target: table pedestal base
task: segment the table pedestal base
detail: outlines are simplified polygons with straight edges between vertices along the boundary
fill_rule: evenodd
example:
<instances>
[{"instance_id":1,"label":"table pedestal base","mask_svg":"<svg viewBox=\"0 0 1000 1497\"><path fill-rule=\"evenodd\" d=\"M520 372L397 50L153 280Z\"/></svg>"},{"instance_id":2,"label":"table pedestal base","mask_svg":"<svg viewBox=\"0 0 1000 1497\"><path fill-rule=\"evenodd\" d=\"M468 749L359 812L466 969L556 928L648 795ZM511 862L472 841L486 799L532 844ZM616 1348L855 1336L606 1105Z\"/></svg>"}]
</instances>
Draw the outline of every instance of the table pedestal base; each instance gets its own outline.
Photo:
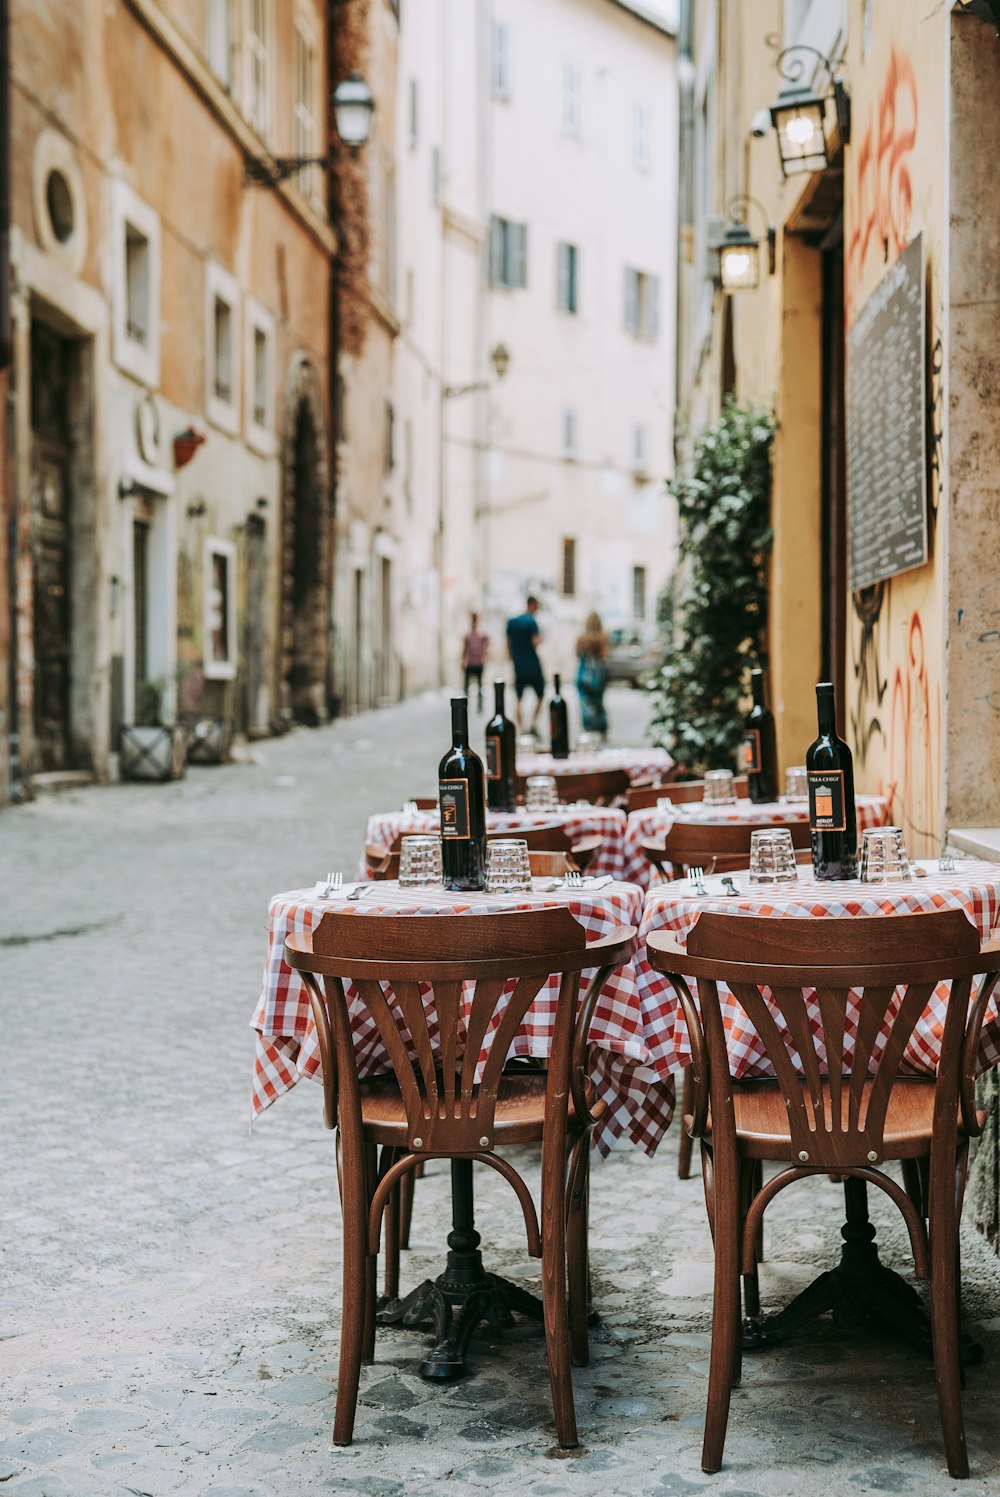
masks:
<instances>
[{"instance_id":1,"label":"table pedestal base","mask_svg":"<svg viewBox=\"0 0 1000 1497\"><path fill-rule=\"evenodd\" d=\"M472 1160L452 1160L453 1229L447 1238L449 1250L444 1271L434 1280L426 1280L403 1298L383 1302L377 1311L377 1323L413 1329L432 1326L435 1345L420 1364L420 1375L429 1380L447 1383L467 1373L466 1356L473 1333L482 1322L505 1330L514 1327L513 1312L543 1322L543 1307L539 1299L506 1280L485 1271L479 1249L480 1237L473 1225Z\"/></svg>"},{"instance_id":2,"label":"table pedestal base","mask_svg":"<svg viewBox=\"0 0 1000 1497\"><path fill-rule=\"evenodd\" d=\"M850 1177L844 1182L847 1218L841 1230L843 1245L839 1266L820 1275L781 1311L769 1316L749 1315L744 1319L742 1343L745 1351L760 1351L783 1343L828 1311L839 1329L854 1332L869 1324L892 1333L930 1355L932 1351L931 1323L917 1292L902 1277L881 1263L875 1241L876 1231L868 1219L865 1181ZM984 1347L963 1332L960 1337L961 1362L971 1364L981 1361Z\"/></svg>"}]
</instances>

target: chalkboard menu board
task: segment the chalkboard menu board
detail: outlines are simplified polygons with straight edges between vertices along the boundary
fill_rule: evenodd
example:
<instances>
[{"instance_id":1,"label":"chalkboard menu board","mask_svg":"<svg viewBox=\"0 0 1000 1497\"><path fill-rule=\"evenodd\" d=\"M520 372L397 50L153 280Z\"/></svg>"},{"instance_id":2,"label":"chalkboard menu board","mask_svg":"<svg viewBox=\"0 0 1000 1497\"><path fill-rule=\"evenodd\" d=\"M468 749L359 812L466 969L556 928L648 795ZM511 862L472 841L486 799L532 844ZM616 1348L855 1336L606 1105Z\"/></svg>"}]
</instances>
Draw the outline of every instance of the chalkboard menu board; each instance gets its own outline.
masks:
<instances>
[{"instance_id":1,"label":"chalkboard menu board","mask_svg":"<svg viewBox=\"0 0 1000 1497\"><path fill-rule=\"evenodd\" d=\"M852 592L925 563L928 557L925 425L925 283L923 235L917 235L864 304L847 336L847 478L850 585Z\"/></svg>"}]
</instances>

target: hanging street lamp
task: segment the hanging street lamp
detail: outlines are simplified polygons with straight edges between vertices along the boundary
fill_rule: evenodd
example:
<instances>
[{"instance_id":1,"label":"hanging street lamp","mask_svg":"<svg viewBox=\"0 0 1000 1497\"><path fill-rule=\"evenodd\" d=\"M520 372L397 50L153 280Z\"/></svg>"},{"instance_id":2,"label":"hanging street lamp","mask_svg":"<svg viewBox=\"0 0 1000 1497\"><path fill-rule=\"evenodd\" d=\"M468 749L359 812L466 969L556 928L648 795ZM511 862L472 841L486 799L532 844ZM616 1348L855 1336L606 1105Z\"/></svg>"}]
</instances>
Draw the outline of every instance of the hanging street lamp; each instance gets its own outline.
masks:
<instances>
[{"instance_id":1,"label":"hanging street lamp","mask_svg":"<svg viewBox=\"0 0 1000 1497\"><path fill-rule=\"evenodd\" d=\"M849 144L851 120L850 93L835 72L838 65L815 48L799 43L781 52L776 63L779 73L786 81L769 113L776 132L782 169L784 177L823 170L830 164L825 132L825 116L828 99L833 98L841 145ZM818 60L830 81L832 94L820 94L805 78L807 63L802 54L810 54Z\"/></svg>"}]
</instances>

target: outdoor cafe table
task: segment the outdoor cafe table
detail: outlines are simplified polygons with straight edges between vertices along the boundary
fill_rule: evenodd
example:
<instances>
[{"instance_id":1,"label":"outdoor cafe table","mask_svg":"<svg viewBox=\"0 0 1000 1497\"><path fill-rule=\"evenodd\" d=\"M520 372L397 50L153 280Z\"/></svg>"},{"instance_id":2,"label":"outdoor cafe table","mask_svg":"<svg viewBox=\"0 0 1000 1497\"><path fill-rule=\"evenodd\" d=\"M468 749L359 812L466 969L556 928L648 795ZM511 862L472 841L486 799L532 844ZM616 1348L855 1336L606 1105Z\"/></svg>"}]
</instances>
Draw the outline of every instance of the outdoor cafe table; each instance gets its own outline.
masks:
<instances>
[{"instance_id":1,"label":"outdoor cafe table","mask_svg":"<svg viewBox=\"0 0 1000 1497\"><path fill-rule=\"evenodd\" d=\"M653 780L666 774L673 767L674 761L663 748L639 747L635 748L606 748L571 752L568 758L555 759L547 752L517 752L517 773L526 777L539 774L563 775L625 770L633 784L639 781Z\"/></svg>"},{"instance_id":2,"label":"outdoor cafe table","mask_svg":"<svg viewBox=\"0 0 1000 1497\"><path fill-rule=\"evenodd\" d=\"M645 888L660 881L651 877L654 871L641 848L644 841L661 841L676 821L738 822L764 825L808 822L808 802L785 801L754 803L746 797L740 797L735 802L710 804L699 802L678 803L669 811L653 806L629 814L624 841L622 877ZM856 806L859 833L865 829L887 824L891 805L886 797L871 795L857 795ZM669 789L665 787L664 795L669 796Z\"/></svg>"},{"instance_id":3,"label":"outdoor cafe table","mask_svg":"<svg viewBox=\"0 0 1000 1497\"><path fill-rule=\"evenodd\" d=\"M587 867L588 874L605 875L620 879L622 875L626 819L625 811L617 808L591 805L561 805L533 810L520 809L513 813L487 812L488 833L516 836L519 830L556 824L563 826L573 843L591 836L599 836L603 843ZM419 833L437 833L441 827L437 809L415 813L397 812L379 813L368 818L365 845L390 848L400 836ZM370 876L366 870L359 870L359 876Z\"/></svg>"},{"instance_id":4,"label":"outdoor cafe table","mask_svg":"<svg viewBox=\"0 0 1000 1497\"><path fill-rule=\"evenodd\" d=\"M646 894L636 966L645 1034L657 1036L651 1046L651 1061L658 1071L674 1071L691 1064L691 1048L682 1009L666 977L651 968L643 953L650 933L669 929L683 942L701 914L706 911L744 919L759 916L820 919L841 916L876 915L887 917L946 909L962 909L985 941L1000 919L1000 864L972 860L959 862L954 872L941 873L933 859L926 864L927 876L883 884L817 880L803 867L795 884L749 885L746 873L734 875L741 894L737 897L721 895L718 879L709 878L710 898L695 896L688 878L658 885ZM757 1035L733 996L720 987L731 1069L735 1079L773 1075ZM915 1073L933 1073L938 1063L949 988L944 982L935 991L906 1048L904 1065ZM989 1007L981 1038L979 1065L984 1070L1000 1061L1000 1027L995 1000Z\"/></svg>"},{"instance_id":5,"label":"outdoor cafe table","mask_svg":"<svg viewBox=\"0 0 1000 1497\"><path fill-rule=\"evenodd\" d=\"M610 882L596 888L550 888L552 880L536 878L532 892L501 895L451 892L442 888L400 888L397 881L380 881L356 903L341 896L323 900L310 889L277 894L270 900L267 953L263 987L252 1024L257 1033L252 1107L255 1117L304 1076L317 1078L320 1060L307 991L300 977L283 961L286 936L308 932L330 910L356 910L398 919L414 914L487 913L567 905L593 941L621 925L638 925L642 914L643 891L631 884ZM607 1154L615 1138L622 1134L651 1155L672 1118L673 1080L647 1066L651 1037L645 1030L633 963L610 978L597 1005L590 1031L591 1080L607 1109L593 1135L597 1152ZM519 1029L510 1054L544 1059L550 1051L559 981L553 979L541 990ZM367 1011L356 998L350 1005L350 1018L360 1073L364 1078L392 1069ZM658 1016L646 1005L646 1012L655 1024Z\"/></svg>"}]
</instances>

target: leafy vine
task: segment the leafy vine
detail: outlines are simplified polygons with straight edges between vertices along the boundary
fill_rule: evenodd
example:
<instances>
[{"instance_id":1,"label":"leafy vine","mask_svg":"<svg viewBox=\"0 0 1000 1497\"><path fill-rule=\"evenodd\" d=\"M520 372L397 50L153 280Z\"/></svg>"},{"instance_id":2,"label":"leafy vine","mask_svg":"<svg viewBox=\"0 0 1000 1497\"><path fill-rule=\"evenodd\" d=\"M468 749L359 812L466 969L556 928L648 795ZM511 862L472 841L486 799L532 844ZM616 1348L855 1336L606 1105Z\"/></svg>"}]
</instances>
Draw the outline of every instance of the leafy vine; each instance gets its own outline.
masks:
<instances>
[{"instance_id":1,"label":"leafy vine","mask_svg":"<svg viewBox=\"0 0 1000 1497\"><path fill-rule=\"evenodd\" d=\"M766 666L767 562L772 540L770 520L771 450L776 423L769 411L728 401L717 423L702 433L695 444L690 474L671 480L667 488L677 501L680 526L679 567L664 599L666 660L649 685L655 700L649 731L685 768L700 774L711 768L734 768L743 733L742 715L746 670L756 662Z\"/></svg>"}]
</instances>

